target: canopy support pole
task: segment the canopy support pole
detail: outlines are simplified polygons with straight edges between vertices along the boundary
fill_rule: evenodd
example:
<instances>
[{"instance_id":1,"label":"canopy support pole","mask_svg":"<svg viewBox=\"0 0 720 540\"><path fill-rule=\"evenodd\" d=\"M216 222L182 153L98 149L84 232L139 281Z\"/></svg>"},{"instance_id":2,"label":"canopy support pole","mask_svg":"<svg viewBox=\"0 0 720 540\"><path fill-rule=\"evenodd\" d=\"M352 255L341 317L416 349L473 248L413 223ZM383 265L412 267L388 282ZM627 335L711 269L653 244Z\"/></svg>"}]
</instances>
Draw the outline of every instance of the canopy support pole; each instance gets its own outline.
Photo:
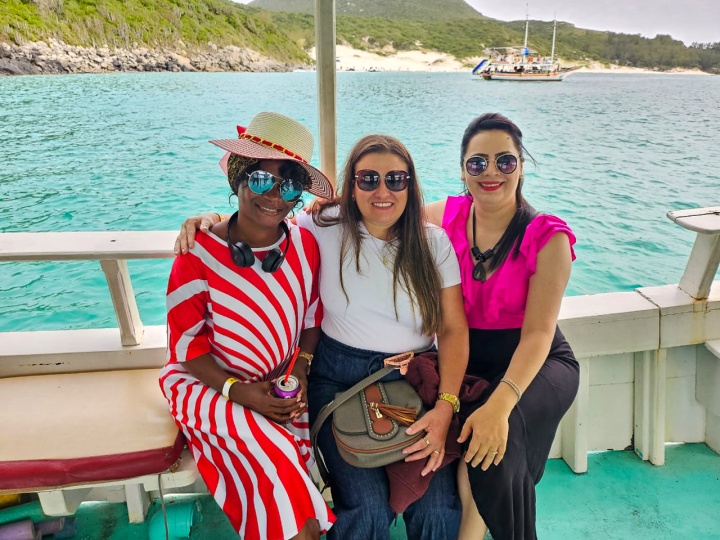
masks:
<instances>
[{"instance_id":1,"label":"canopy support pole","mask_svg":"<svg viewBox=\"0 0 720 540\"><path fill-rule=\"evenodd\" d=\"M336 23L335 0L315 0L315 22L316 64L318 88L319 129L320 143L320 168L330 180L334 187L336 186L336 166L337 160L336 151L337 134L336 105Z\"/></svg>"}]
</instances>

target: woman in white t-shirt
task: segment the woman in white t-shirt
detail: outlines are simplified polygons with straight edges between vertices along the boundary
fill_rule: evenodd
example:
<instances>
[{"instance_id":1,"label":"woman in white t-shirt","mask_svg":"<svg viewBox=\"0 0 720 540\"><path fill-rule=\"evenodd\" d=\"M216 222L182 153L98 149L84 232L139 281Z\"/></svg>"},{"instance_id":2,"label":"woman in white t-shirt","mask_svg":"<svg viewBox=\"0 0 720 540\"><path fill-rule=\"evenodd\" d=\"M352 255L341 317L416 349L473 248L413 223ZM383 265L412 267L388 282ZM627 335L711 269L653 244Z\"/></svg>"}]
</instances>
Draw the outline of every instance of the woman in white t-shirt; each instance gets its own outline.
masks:
<instances>
[{"instance_id":1,"label":"woman in white t-shirt","mask_svg":"<svg viewBox=\"0 0 720 540\"><path fill-rule=\"evenodd\" d=\"M468 360L468 331L462 296L458 260L445 230L424 221L422 194L412 158L404 145L397 138L374 134L360 139L350 152L343 171L338 197L330 203L317 203L311 214L299 213L296 224L311 231L318 242L321 257L320 296L324 309L320 339L315 351L308 382L308 399L311 426L321 408L337 395L382 367L384 358L407 351L422 352L437 346L440 381L436 405L409 428L413 433L424 429L428 435L407 449L407 461L425 461L421 476L433 473L426 492L402 512L408 538L420 540L456 540L460 524L461 508L456 485L456 463L442 467L446 438ZM395 513L389 503L389 481L384 467L367 469L352 467L339 456L329 421L321 428L318 443L330 473L333 507L337 520L326 536L330 539L387 539ZM175 248L178 252L193 244L194 228L211 226L219 215L187 219ZM395 380L402 376L396 371L382 380ZM407 478L407 486L416 485L416 480Z\"/></svg>"},{"instance_id":2,"label":"woman in white t-shirt","mask_svg":"<svg viewBox=\"0 0 720 540\"><path fill-rule=\"evenodd\" d=\"M344 168L342 190L333 202L315 205L312 214L302 213L297 217L298 225L310 230L318 241L321 256L320 295L324 308L322 335L316 349L308 382L308 397L311 425L321 408L338 394L382 367L385 357L410 350L418 352L432 348L437 335L440 377L439 394L451 399L458 394L468 359L466 319L462 302L459 267L449 239L442 229L424 222L422 195L411 155L400 141L389 136L373 135L360 139L351 150ZM412 431L427 430L427 436L410 447L407 460L427 460L422 475L435 471L426 493L402 512L409 539L456 539L461 515L453 466L441 468L447 431L454 411L451 402L442 399L411 427ZM384 468L362 469L351 466L339 456L329 421L324 424L317 441L329 470L336 522L328 534L328 539L387 538L395 514L388 503L388 479ZM396 371L383 380L392 380L401 377Z\"/></svg>"}]
</instances>

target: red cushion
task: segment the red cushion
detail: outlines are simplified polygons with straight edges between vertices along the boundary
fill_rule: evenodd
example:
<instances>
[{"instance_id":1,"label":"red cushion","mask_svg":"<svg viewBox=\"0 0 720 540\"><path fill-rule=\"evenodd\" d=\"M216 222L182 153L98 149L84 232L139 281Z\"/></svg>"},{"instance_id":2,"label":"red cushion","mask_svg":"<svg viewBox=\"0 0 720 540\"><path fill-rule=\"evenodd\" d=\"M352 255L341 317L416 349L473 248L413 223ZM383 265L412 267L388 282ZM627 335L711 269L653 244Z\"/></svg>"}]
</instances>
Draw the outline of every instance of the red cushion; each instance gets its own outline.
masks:
<instances>
[{"instance_id":1,"label":"red cushion","mask_svg":"<svg viewBox=\"0 0 720 540\"><path fill-rule=\"evenodd\" d=\"M179 458L185 444L184 436L179 431L174 445L170 447L130 453L74 459L42 460L0 462L0 490L15 491L36 491L84 484L126 479L149 474L157 474L168 471Z\"/></svg>"}]
</instances>

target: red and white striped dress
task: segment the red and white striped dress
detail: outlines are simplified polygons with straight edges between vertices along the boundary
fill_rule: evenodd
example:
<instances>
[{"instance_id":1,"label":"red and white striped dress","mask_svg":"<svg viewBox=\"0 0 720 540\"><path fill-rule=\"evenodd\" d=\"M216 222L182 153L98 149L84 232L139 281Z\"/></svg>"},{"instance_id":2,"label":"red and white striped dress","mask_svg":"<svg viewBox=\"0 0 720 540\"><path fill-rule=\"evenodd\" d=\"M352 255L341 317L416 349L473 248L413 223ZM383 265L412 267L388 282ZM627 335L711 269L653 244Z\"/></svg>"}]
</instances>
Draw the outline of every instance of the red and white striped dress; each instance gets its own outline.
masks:
<instances>
[{"instance_id":1,"label":"red and white striped dress","mask_svg":"<svg viewBox=\"0 0 720 540\"><path fill-rule=\"evenodd\" d=\"M189 374L182 365L208 352L224 370L244 383L271 380L283 373L296 347L301 329L319 326L323 314L318 294L319 254L317 243L310 232L290 224L291 243L284 262L276 273L265 273L258 259L252 267L239 268L232 262L226 242L214 235L198 232L194 248L187 254L176 258L170 275L167 297L168 327L168 358L160 378L160 385L169 403L171 413L184 433L203 479L241 538L279 540L294 537L310 517L318 519L321 530L328 530L336 519L311 480L308 471L314 460L310 444L307 412L290 425L280 425L249 409L224 399L222 395ZM276 246L284 248L284 235Z\"/></svg>"}]
</instances>

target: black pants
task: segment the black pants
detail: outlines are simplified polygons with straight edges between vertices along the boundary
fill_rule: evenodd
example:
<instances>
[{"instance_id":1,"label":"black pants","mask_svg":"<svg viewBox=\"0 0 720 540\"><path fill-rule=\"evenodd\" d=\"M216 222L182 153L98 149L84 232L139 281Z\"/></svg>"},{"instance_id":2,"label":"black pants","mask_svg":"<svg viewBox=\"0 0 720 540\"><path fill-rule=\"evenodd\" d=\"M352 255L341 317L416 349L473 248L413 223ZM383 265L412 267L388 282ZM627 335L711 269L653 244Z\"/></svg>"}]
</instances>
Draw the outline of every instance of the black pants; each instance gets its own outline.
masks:
<instances>
[{"instance_id":1,"label":"black pants","mask_svg":"<svg viewBox=\"0 0 720 540\"><path fill-rule=\"evenodd\" d=\"M555 335L548 358L510 415L507 450L499 466L491 465L486 472L479 467L468 466L469 480L476 505L494 540L536 540L536 501L535 486L542 477L556 431L560 421L574 400L579 384L579 366L568 343L558 328ZM468 373L482 377L492 382L482 399L464 414L469 415L486 401L500 382L519 343L521 329L497 330L484 330L470 329L470 358Z\"/></svg>"}]
</instances>

